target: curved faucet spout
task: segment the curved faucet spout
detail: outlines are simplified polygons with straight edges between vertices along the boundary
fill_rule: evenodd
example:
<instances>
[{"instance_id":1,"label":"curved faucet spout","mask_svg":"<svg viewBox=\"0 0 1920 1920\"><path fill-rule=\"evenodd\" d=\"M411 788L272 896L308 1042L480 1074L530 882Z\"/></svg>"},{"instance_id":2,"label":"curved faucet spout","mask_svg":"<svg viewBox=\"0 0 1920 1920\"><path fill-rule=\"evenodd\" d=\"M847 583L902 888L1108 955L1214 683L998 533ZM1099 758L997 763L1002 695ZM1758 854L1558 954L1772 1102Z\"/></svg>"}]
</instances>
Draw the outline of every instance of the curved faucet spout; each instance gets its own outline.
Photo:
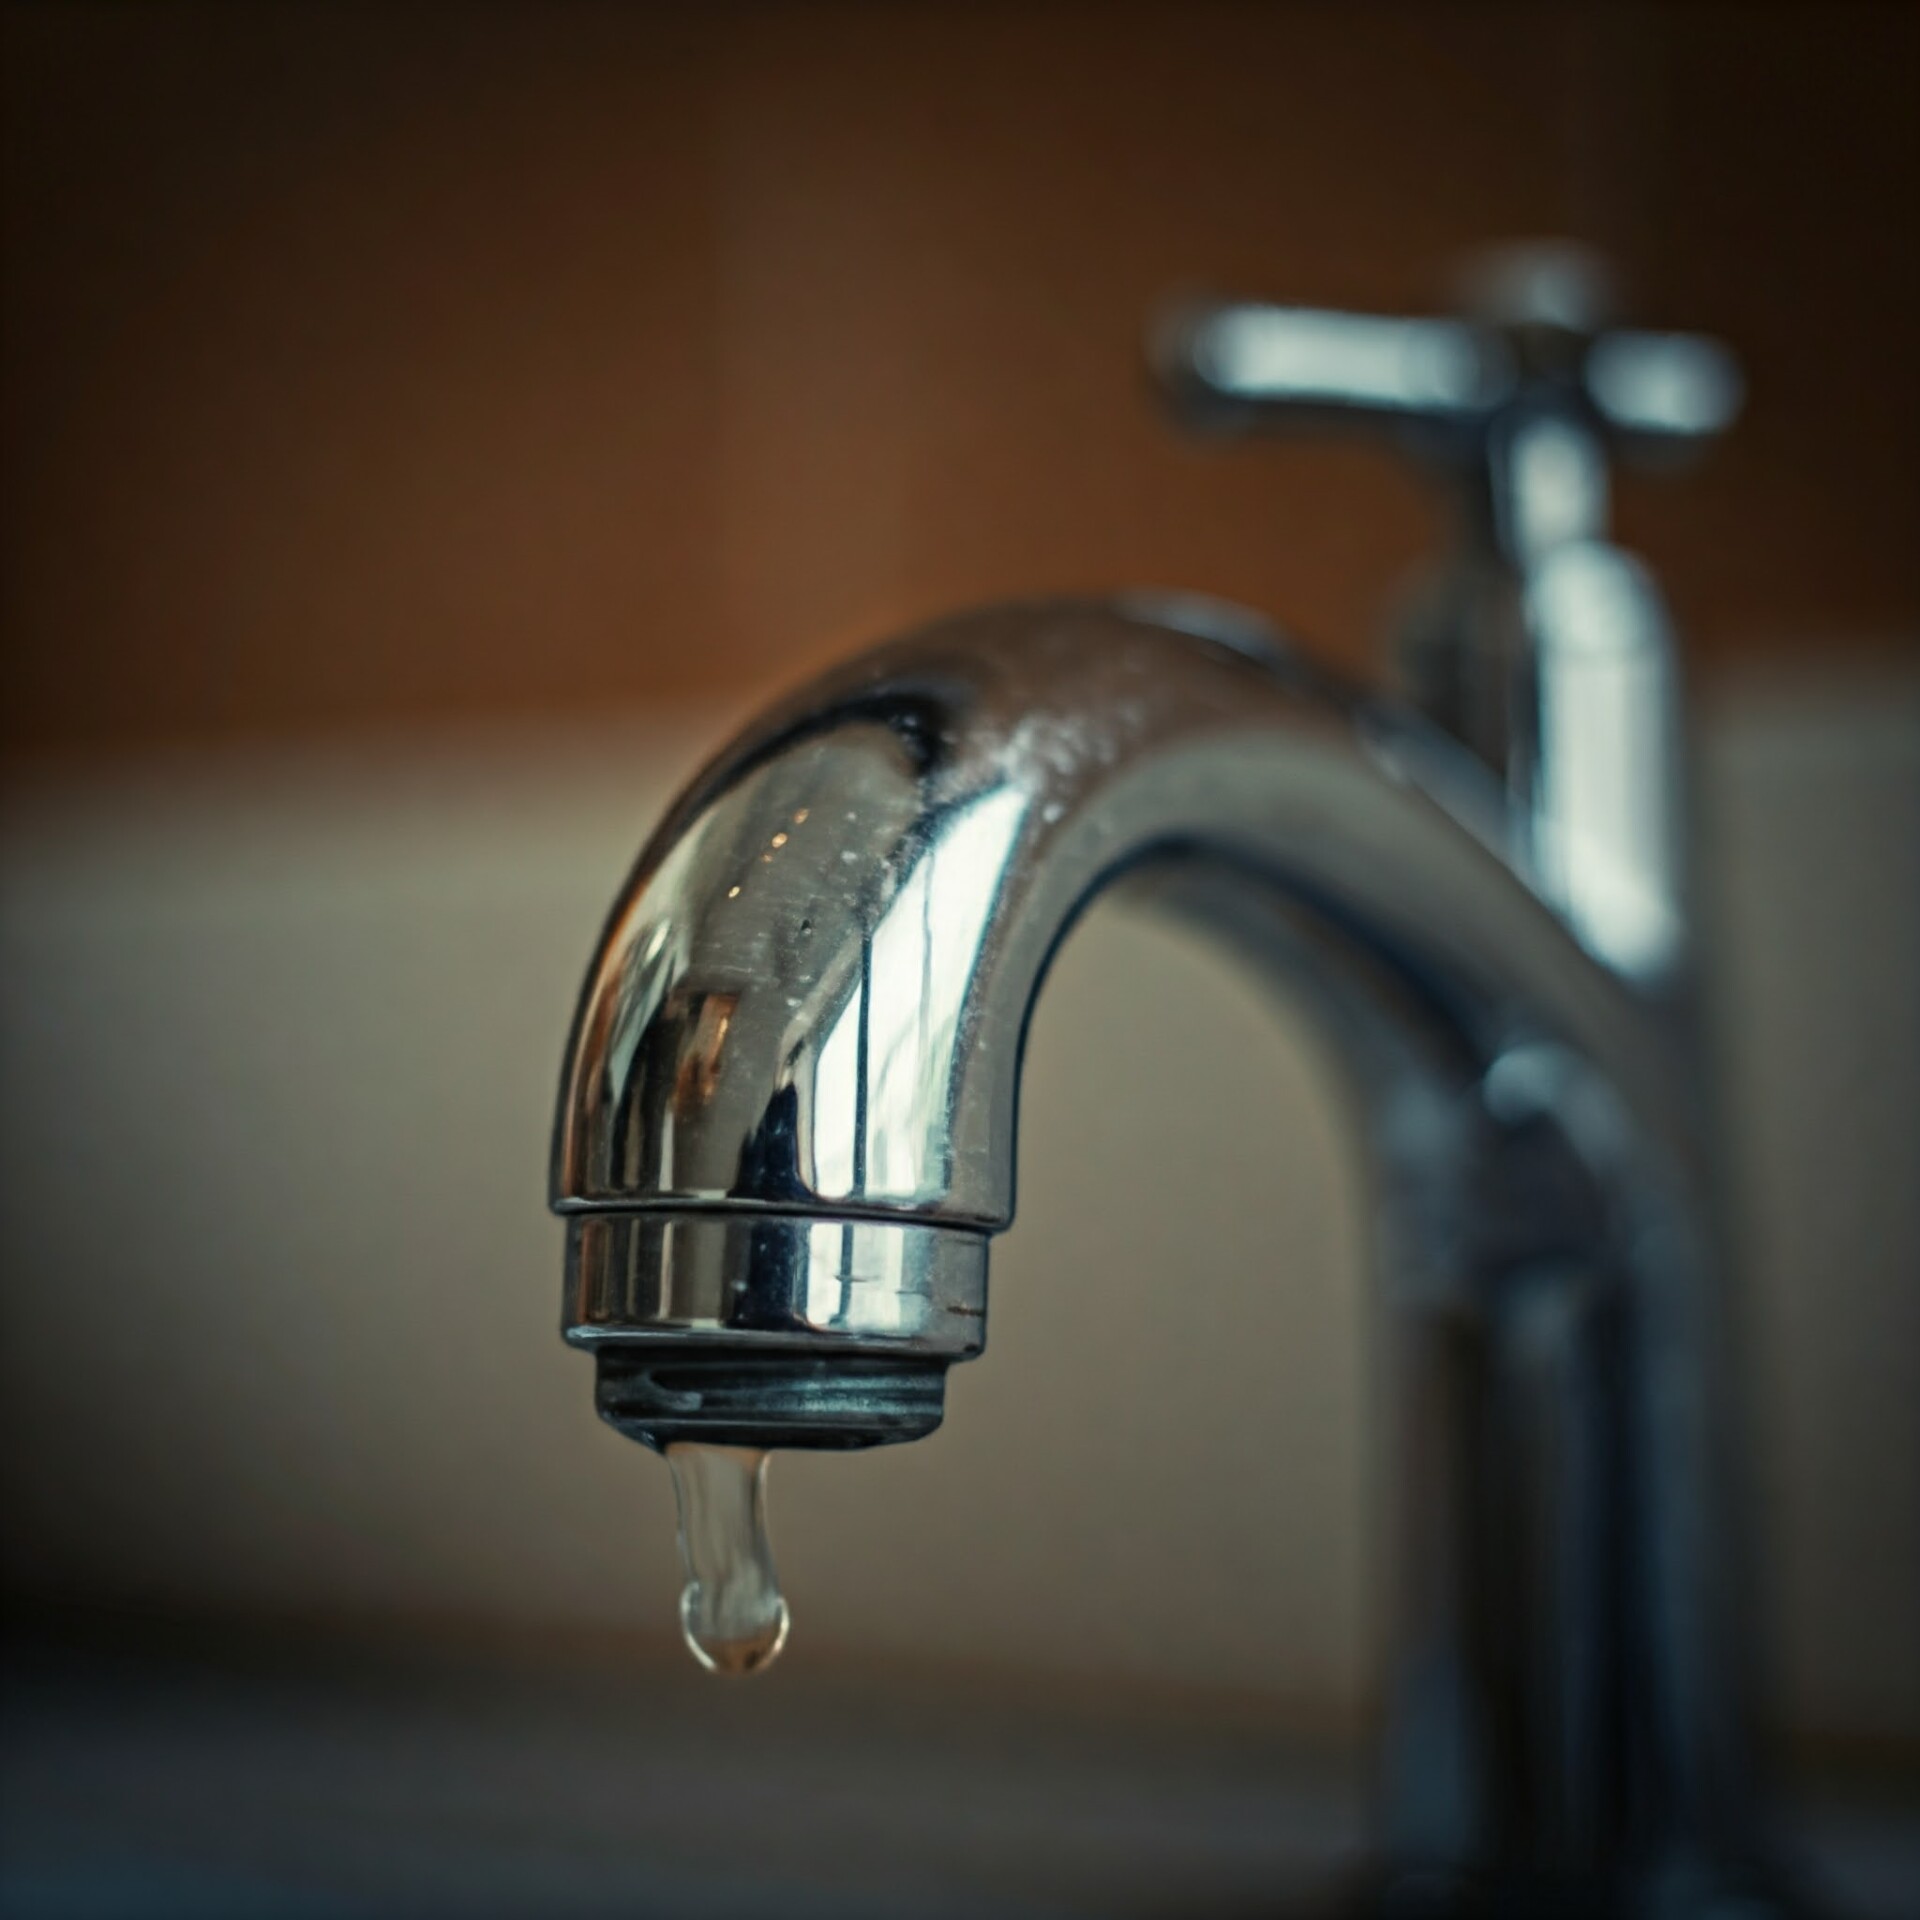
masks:
<instances>
[{"instance_id":1,"label":"curved faucet spout","mask_svg":"<svg viewBox=\"0 0 1920 1920\"><path fill-rule=\"evenodd\" d=\"M1337 944L1342 982L1362 978L1467 1079L1517 1041L1549 1039L1606 1064L1607 1078L1658 1126L1672 1123L1677 1092L1645 1007L1587 959L1506 857L1501 797L1481 768L1410 714L1341 689L1287 653L1254 618L1210 603L1171 599L1023 605L962 617L868 654L765 716L697 779L644 853L610 919L577 1016L559 1113L552 1198L571 1228L570 1339L597 1347L693 1333L764 1347L841 1338L883 1353L962 1358L980 1347L985 1238L1012 1220L1019 1065L1028 1015L1051 955L1087 901L1120 875L1161 875L1168 903L1223 926L1233 901L1260 892L1302 935L1280 966L1298 974Z\"/></svg>"},{"instance_id":2,"label":"curved faucet spout","mask_svg":"<svg viewBox=\"0 0 1920 1920\"><path fill-rule=\"evenodd\" d=\"M1123 877L1308 996L1356 1073L1392 1318L1403 1526L1392 1815L1404 1855L1461 1866L1524 1836L1526 1871L1598 1872L1621 1845L1666 1859L1726 1826L1741 1802L1713 1520L1714 1432L1706 1414L1708 1209L1689 1052L1679 1011L1600 964L1527 877L1505 798L1484 765L1409 712L1330 683L1250 617L1206 602L1139 599L1017 605L945 622L856 660L765 715L694 781L642 856L609 920L579 1008L561 1092L552 1199L568 1223L567 1338L596 1352L601 1413L641 1441L847 1447L920 1436L940 1422L947 1368L983 1347L988 1239L1013 1218L1017 1103L1024 1032L1050 958L1088 901Z\"/></svg>"}]
</instances>

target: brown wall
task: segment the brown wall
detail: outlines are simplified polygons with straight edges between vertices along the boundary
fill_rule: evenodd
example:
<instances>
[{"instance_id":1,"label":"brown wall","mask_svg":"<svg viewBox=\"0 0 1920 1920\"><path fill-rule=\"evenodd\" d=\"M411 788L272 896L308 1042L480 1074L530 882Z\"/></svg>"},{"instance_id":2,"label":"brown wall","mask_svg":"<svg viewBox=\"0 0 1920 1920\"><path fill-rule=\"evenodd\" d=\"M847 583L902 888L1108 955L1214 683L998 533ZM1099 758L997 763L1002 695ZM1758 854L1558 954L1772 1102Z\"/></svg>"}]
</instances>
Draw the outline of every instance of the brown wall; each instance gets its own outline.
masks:
<instances>
[{"instance_id":1,"label":"brown wall","mask_svg":"<svg viewBox=\"0 0 1920 1920\"><path fill-rule=\"evenodd\" d=\"M1567 232L1615 253L1648 320L1718 329L1748 358L1753 411L1734 442L1695 475L1623 486L1622 526L1665 572L1699 657L1909 642L1920 631L1916 59L1920 10L1892 7L966 7L15 7L6 14L5 627L0 746L32 757L450 715L561 709L772 681L884 627L991 594L1145 580L1198 586L1273 608L1326 652L1362 660L1394 583L1434 535L1429 503L1382 455L1358 447L1191 447L1166 430L1142 394L1135 347L1142 312L1181 284L1386 306L1430 303L1462 248L1513 234Z\"/></svg>"}]
</instances>

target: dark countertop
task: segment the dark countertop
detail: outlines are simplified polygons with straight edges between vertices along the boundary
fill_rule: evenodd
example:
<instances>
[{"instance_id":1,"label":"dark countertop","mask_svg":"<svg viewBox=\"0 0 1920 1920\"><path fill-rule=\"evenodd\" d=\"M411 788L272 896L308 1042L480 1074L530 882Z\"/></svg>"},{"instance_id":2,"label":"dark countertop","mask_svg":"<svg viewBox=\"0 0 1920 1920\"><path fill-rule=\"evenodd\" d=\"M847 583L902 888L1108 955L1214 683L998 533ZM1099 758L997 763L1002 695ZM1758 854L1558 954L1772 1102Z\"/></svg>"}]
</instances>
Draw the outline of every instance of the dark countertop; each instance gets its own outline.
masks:
<instances>
[{"instance_id":1,"label":"dark countertop","mask_svg":"<svg viewBox=\"0 0 1920 1920\"><path fill-rule=\"evenodd\" d=\"M9 1633L0 1737L0 1911L13 1920L77 1916L583 1916L1240 1914L1294 1911L1353 1864L1363 1831L1357 1768L1282 1740L1255 1714L988 1676L906 1670L799 1651L756 1682L715 1682L668 1648L223 1629L36 1622ZM1920 1803L1814 1802L1796 1824L1840 1911L1868 1916L1920 1915Z\"/></svg>"}]
</instances>

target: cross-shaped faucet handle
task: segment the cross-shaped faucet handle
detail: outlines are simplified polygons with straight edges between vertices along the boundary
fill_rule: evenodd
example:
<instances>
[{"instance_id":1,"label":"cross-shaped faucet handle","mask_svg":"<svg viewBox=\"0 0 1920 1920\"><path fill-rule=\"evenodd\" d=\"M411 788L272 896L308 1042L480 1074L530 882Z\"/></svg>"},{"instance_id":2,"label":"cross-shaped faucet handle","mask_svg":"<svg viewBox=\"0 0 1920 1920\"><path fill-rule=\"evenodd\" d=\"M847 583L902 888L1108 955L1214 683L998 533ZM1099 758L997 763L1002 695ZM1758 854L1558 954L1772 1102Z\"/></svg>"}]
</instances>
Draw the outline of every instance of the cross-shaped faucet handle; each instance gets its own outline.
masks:
<instances>
[{"instance_id":1,"label":"cross-shaped faucet handle","mask_svg":"<svg viewBox=\"0 0 1920 1920\"><path fill-rule=\"evenodd\" d=\"M1745 387L1730 350L1707 336L1616 327L1606 269L1593 256L1573 246L1537 244L1490 253L1472 264L1463 279L1462 311L1453 317L1395 317L1252 302L1184 305L1163 318L1148 343L1154 370L1178 406L1195 422L1241 430L1315 423L1372 423L1458 461L1481 457L1494 423L1514 408L1546 407L1584 419L1608 445L1631 458L1677 452L1713 439L1739 412Z\"/></svg>"}]
</instances>

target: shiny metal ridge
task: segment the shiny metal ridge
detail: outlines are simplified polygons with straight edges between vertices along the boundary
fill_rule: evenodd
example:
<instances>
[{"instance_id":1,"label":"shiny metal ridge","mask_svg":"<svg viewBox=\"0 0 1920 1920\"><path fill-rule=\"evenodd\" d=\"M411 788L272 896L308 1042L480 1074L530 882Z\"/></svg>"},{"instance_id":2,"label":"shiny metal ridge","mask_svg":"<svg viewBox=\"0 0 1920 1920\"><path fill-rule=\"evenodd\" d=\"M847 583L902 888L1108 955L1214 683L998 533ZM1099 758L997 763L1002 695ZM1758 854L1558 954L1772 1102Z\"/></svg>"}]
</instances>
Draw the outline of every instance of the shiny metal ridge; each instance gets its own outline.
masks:
<instances>
[{"instance_id":1,"label":"shiny metal ridge","mask_svg":"<svg viewBox=\"0 0 1920 1920\"><path fill-rule=\"evenodd\" d=\"M762 715L690 785L647 847L612 912L580 1002L562 1084L552 1189L567 1230L566 1338L598 1355L601 1411L641 1440L843 1447L918 1436L939 1423L945 1369L984 1345L988 1240L1012 1221L1022 1041L1053 953L1091 899L1121 885L1201 929L1312 1005L1359 1089L1394 1424L1397 1645L1383 1755L1382 1863L1364 1898L1387 1912L1776 1913L1746 1760L1746 1686L1719 1391L1713 1158L1697 1063L1672 641L1651 582L1603 536L1604 458L1621 431L1579 378L1603 343L1552 257L1499 283L1525 310L1456 323L1454 370L1473 380L1435 456L1482 510L1407 644L1409 699L1353 688L1315 668L1254 615L1184 595L1041 601L961 615L863 655ZM1682 368L1641 380L1641 406L1689 421ZM1332 337L1320 315L1295 341L1294 372ZM1241 384L1287 364L1269 329Z\"/></svg>"}]
</instances>

